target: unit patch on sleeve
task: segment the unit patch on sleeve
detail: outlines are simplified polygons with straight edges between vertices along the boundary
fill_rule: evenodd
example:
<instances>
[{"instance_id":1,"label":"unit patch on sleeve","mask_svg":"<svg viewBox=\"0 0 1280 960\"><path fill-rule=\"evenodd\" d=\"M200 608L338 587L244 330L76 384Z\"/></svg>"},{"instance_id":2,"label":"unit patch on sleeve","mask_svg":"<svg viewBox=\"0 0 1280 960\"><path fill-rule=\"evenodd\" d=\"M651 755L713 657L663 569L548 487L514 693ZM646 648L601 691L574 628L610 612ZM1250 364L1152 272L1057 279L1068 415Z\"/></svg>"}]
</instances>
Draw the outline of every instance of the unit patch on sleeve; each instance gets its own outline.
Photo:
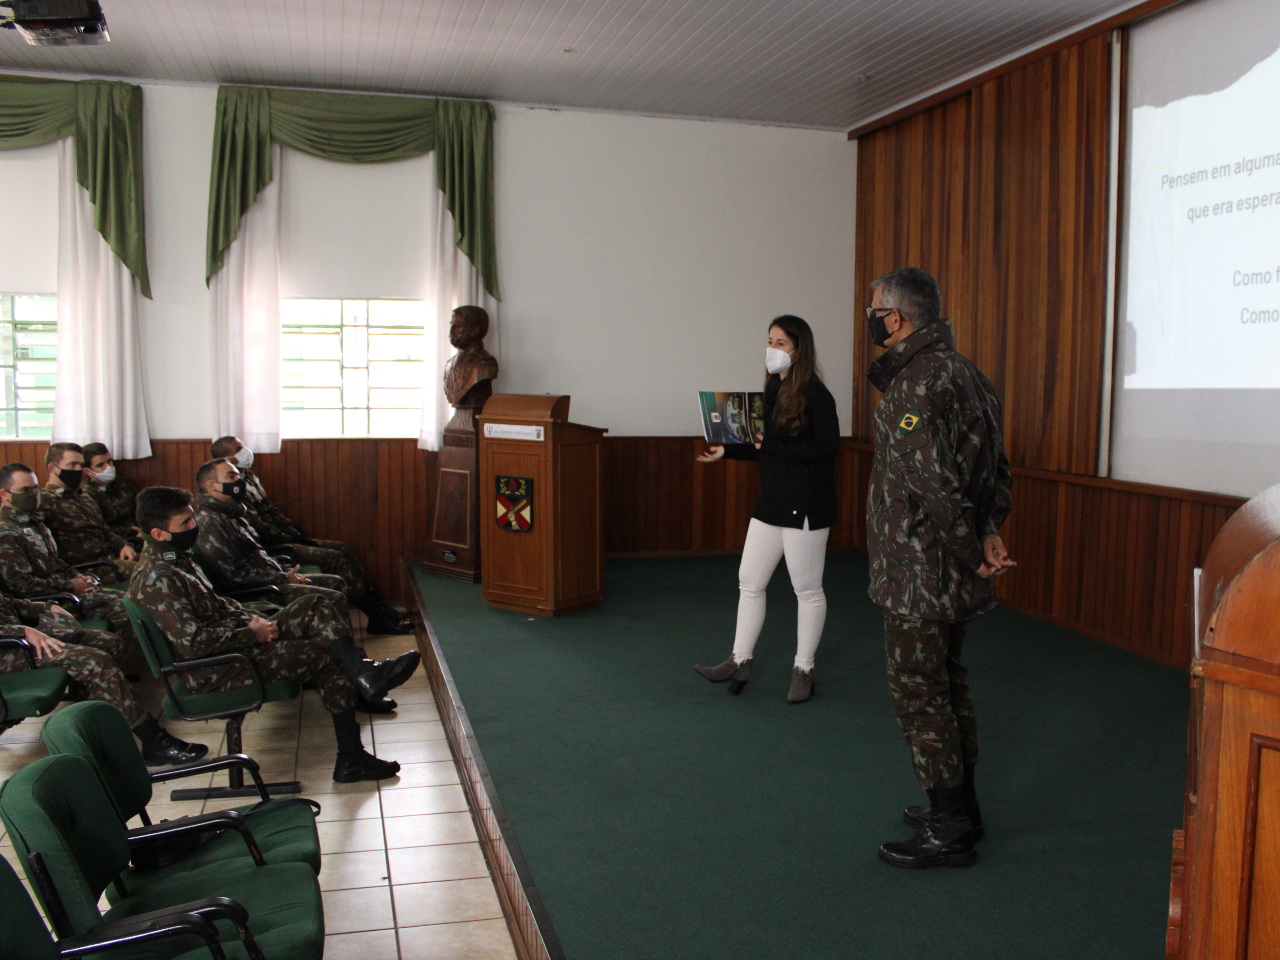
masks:
<instances>
[{"instance_id":1,"label":"unit patch on sleeve","mask_svg":"<svg viewBox=\"0 0 1280 960\"><path fill-rule=\"evenodd\" d=\"M533 479L525 477L497 476L495 480L496 508L496 521L499 528L513 532L528 532L532 526L532 511Z\"/></svg>"}]
</instances>

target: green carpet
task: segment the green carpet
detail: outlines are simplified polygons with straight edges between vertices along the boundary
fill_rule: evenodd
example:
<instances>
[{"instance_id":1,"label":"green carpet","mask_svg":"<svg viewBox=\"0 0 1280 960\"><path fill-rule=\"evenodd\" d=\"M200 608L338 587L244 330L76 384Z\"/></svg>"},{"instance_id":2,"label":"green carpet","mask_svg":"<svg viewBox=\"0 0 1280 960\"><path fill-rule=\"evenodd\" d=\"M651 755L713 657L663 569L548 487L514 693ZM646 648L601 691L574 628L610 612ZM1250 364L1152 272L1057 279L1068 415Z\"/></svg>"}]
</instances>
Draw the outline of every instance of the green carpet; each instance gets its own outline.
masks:
<instances>
[{"instance_id":1,"label":"green carpet","mask_svg":"<svg viewBox=\"0 0 1280 960\"><path fill-rule=\"evenodd\" d=\"M604 603L596 610L548 619L489 609L477 587L420 575L424 600L500 798L567 956L573 960L637 958L891 958L899 960L1162 958L1171 831L1180 825L1188 696L1185 674L1008 610L993 611L971 628L966 649L983 742L977 781L988 829L972 869L899 870L877 862L878 843L907 836L899 811L921 799L886 693L879 612L866 598L866 558L846 553L830 555L825 580L830 608L812 701L795 707L785 702L794 645L795 604L783 566L775 576L752 681L738 698L696 676L693 662L717 662L729 653L736 609L736 557L608 561Z\"/></svg>"}]
</instances>

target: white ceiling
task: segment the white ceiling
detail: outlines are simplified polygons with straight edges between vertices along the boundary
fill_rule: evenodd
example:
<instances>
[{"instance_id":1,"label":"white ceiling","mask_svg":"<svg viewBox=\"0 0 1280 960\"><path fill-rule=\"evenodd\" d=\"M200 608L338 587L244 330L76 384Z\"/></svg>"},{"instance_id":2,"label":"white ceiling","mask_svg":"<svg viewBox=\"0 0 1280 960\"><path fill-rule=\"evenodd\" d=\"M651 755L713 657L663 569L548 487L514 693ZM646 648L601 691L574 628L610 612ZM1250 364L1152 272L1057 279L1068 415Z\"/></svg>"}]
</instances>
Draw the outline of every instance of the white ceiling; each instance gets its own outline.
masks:
<instances>
[{"instance_id":1,"label":"white ceiling","mask_svg":"<svg viewBox=\"0 0 1280 960\"><path fill-rule=\"evenodd\" d=\"M729 119L847 130L976 72L1136 3L1132 0L101 0L112 40L103 46L33 48L14 31L0 31L0 69L184 82L254 84L445 96L649 114Z\"/></svg>"}]
</instances>

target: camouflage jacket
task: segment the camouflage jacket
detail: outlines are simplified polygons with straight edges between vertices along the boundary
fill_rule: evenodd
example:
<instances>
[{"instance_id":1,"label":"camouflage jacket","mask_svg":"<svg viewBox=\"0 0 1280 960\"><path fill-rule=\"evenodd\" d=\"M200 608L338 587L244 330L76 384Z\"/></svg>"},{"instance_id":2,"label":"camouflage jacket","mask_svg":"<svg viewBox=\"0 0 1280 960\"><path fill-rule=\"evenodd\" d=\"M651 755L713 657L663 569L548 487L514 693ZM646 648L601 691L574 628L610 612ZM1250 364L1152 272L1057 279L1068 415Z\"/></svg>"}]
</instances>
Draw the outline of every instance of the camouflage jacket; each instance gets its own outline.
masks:
<instances>
[{"instance_id":1,"label":"camouflage jacket","mask_svg":"<svg viewBox=\"0 0 1280 960\"><path fill-rule=\"evenodd\" d=\"M196 548L202 566L216 583L229 589L267 585L280 585L287 582L287 574L284 568L263 550L249 521L244 503L221 501L207 494L198 496L197 520L199 531Z\"/></svg>"},{"instance_id":2,"label":"camouflage jacket","mask_svg":"<svg viewBox=\"0 0 1280 960\"><path fill-rule=\"evenodd\" d=\"M60 556L69 564L76 564L118 556L126 541L108 528L97 502L85 486L93 481L85 481L75 492L63 486L49 484L41 491L41 515L57 543Z\"/></svg>"},{"instance_id":3,"label":"camouflage jacket","mask_svg":"<svg viewBox=\"0 0 1280 960\"><path fill-rule=\"evenodd\" d=\"M254 614L235 601L218 595L190 551L176 551L168 544L145 539L140 564L129 585L128 596L148 613L168 639L179 659L206 657L227 652L251 653L256 643L256 635L248 625ZM233 665L203 671L196 682L204 690L216 686L220 677L234 669Z\"/></svg>"},{"instance_id":4,"label":"camouflage jacket","mask_svg":"<svg viewBox=\"0 0 1280 960\"><path fill-rule=\"evenodd\" d=\"M86 470L86 478L83 484L98 505L107 526L116 535L125 539L136 537L136 503L137 487L132 481L119 476L110 483L104 484L90 479Z\"/></svg>"},{"instance_id":5,"label":"camouflage jacket","mask_svg":"<svg viewBox=\"0 0 1280 960\"><path fill-rule=\"evenodd\" d=\"M879 605L902 616L958 623L975 617L994 606L994 583L977 573L983 559L982 537L997 532L1010 512L1012 478L1002 441L1001 405L990 382L967 358L955 351L950 321L942 320L919 329L871 363L867 377L884 395L875 413L876 444L867 500L867 531L870 562L870 598Z\"/></svg>"},{"instance_id":6,"label":"camouflage jacket","mask_svg":"<svg viewBox=\"0 0 1280 960\"><path fill-rule=\"evenodd\" d=\"M247 495L245 503L248 517L262 545L270 547L291 543L301 543L306 544L311 542L297 525L282 513L268 497L260 480L251 470L243 470L242 475L246 482Z\"/></svg>"},{"instance_id":7,"label":"camouflage jacket","mask_svg":"<svg viewBox=\"0 0 1280 960\"><path fill-rule=\"evenodd\" d=\"M60 558L55 541L47 527L37 517L16 514L10 506L0 507L0 578L7 593L19 597L71 592L71 581L78 573Z\"/></svg>"},{"instance_id":8,"label":"camouflage jacket","mask_svg":"<svg viewBox=\"0 0 1280 960\"><path fill-rule=\"evenodd\" d=\"M32 601L0 594L0 638L25 638L25 626L33 626L38 623L39 618L46 608L47 603L39 601Z\"/></svg>"}]
</instances>

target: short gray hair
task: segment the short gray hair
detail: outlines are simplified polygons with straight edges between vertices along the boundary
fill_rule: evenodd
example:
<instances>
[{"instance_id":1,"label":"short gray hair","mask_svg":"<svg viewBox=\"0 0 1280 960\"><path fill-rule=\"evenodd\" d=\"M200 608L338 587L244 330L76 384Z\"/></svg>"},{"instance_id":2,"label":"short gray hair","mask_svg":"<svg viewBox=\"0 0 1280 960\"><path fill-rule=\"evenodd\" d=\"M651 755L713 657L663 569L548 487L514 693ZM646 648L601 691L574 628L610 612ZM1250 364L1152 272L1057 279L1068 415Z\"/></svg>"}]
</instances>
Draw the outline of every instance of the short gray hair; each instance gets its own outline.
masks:
<instances>
[{"instance_id":1,"label":"short gray hair","mask_svg":"<svg viewBox=\"0 0 1280 960\"><path fill-rule=\"evenodd\" d=\"M882 306L896 308L917 328L937 321L941 315L941 297L939 285L933 276L918 267L908 267L892 271L872 281L871 286L872 290L880 289Z\"/></svg>"}]
</instances>

